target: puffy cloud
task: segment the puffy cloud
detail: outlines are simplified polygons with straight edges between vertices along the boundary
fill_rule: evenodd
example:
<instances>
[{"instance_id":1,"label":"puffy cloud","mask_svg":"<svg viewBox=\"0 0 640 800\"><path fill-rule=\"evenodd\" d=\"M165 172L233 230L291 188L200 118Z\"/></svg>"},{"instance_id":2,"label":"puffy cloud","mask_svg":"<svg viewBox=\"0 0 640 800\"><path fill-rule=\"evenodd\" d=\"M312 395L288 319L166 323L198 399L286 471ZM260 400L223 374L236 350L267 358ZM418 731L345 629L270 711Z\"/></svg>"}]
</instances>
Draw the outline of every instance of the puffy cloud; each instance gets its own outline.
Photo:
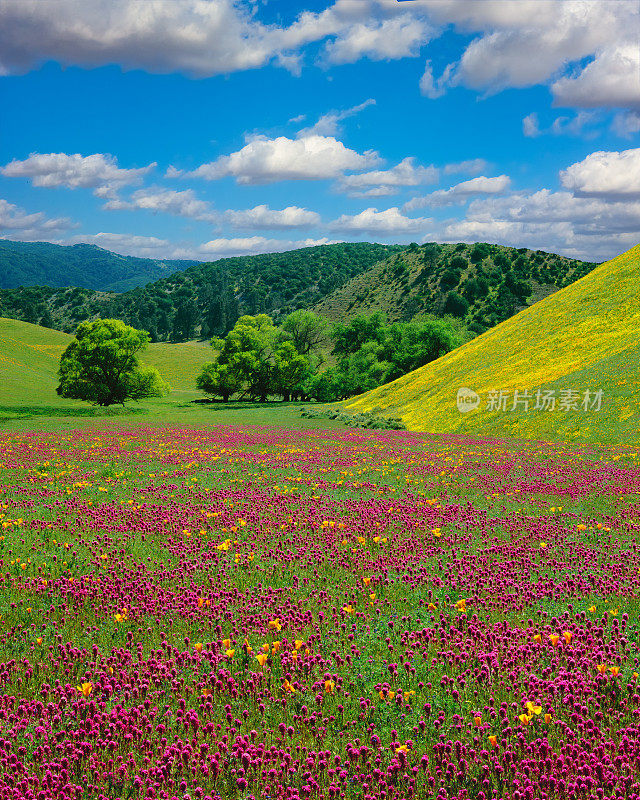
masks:
<instances>
[{"instance_id":1,"label":"puffy cloud","mask_svg":"<svg viewBox=\"0 0 640 800\"><path fill-rule=\"evenodd\" d=\"M466 48L457 64L449 64L438 78L434 76L432 64L428 60L420 84L421 92L432 99L441 96L448 86L463 85L473 89L492 92L509 87L525 87L554 81L553 90L557 103L581 107L638 105L639 92L637 31L640 23L640 10L635 0L509 0L479 2L464 0L413 0L409 3L396 3L391 0L339 0L328 9L316 15L304 14L307 36L316 24L317 35L338 36L328 52L348 53L350 61L367 54L366 33L358 34L360 29L382 30L385 23L398 25L409 12L415 23L402 22L407 34L405 55L417 54L421 46L453 24L463 34L479 34ZM404 38L396 35L398 55L402 54ZM589 58L595 60L584 68L582 61ZM571 73L563 75L570 66L575 66ZM294 25L291 30L301 32L300 26Z\"/></svg>"},{"instance_id":2,"label":"puffy cloud","mask_svg":"<svg viewBox=\"0 0 640 800\"><path fill-rule=\"evenodd\" d=\"M145 175L158 165L154 162L142 168L123 169L118 167L114 156L100 153L84 156L77 154L55 153L44 154L32 152L27 159L19 160L15 159L4 166L0 168L0 173L7 177L21 177L30 178L34 186L42 187L93 188L96 195L103 197L114 196L116 190L126 185L140 183Z\"/></svg>"},{"instance_id":3,"label":"puffy cloud","mask_svg":"<svg viewBox=\"0 0 640 800\"><path fill-rule=\"evenodd\" d=\"M380 234L402 234L422 231L432 220L424 218L409 218L403 215L397 207L392 207L380 212L375 208L368 208L356 215L343 215L329 224L330 229L338 231Z\"/></svg>"},{"instance_id":4,"label":"puffy cloud","mask_svg":"<svg viewBox=\"0 0 640 800\"><path fill-rule=\"evenodd\" d=\"M395 193L402 187L436 182L438 178L438 169L431 165L426 167L414 166L414 157L407 157L394 167L388 170L379 170L356 174L342 177L337 186L338 190L353 196L381 196Z\"/></svg>"},{"instance_id":5,"label":"puffy cloud","mask_svg":"<svg viewBox=\"0 0 640 800\"><path fill-rule=\"evenodd\" d=\"M236 254L250 254L276 251L281 242L275 239L270 239L260 236L254 236L243 238L216 238L200 245L199 249L201 253L218 255L222 256Z\"/></svg>"},{"instance_id":6,"label":"puffy cloud","mask_svg":"<svg viewBox=\"0 0 640 800\"><path fill-rule=\"evenodd\" d=\"M18 206L0 198L0 237L26 241L47 240L51 237L57 235L74 225L67 217L49 218L42 212L29 213Z\"/></svg>"},{"instance_id":7,"label":"puffy cloud","mask_svg":"<svg viewBox=\"0 0 640 800\"><path fill-rule=\"evenodd\" d=\"M632 0L507 0L500 2L466 2L462 0L413 0L412 5L416 14L425 13L432 23L453 24L462 32L481 34L468 45L457 64L449 64L439 78L434 77L431 62L427 62L420 84L421 92L431 98L440 97L449 86L463 85L472 89L494 92L510 87L519 88L551 82L556 104L579 107L637 107L640 102L640 72L638 68L639 51L636 32L640 24L638 4ZM593 59L585 67L583 59Z\"/></svg>"},{"instance_id":8,"label":"puffy cloud","mask_svg":"<svg viewBox=\"0 0 640 800\"><path fill-rule=\"evenodd\" d=\"M546 189L530 194L518 194L503 198L478 199L470 203L465 220L445 222L440 235L444 241L493 241L516 246L526 246L558 252L574 257L597 261L608 258L637 243L637 232L640 227L640 202L611 202L598 198L576 197L569 192L553 192Z\"/></svg>"},{"instance_id":9,"label":"puffy cloud","mask_svg":"<svg viewBox=\"0 0 640 800\"><path fill-rule=\"evenodd\" d=\"M503 198L473 201L469 209L468 218L484 221L492 217L511 221L534 222L543 224L556 222L570 222L582 233L590 232L599 235L608 231L623 232L633 232L640 224L640 202L610 202L597 198L576 197L568 192L554 192L544 189L531 194L518 194Z\"/></svg>"},{"instance_id":10,"label":"puffy cloud","mask_svg":"<svg viewBox=\"0 0 640 800\"><path fill-rule=\"evenodd\" d=\"M328 136L334 136L340 133L340 122L345 119L353 116L368 107L376 104L375 99L371 98L353 107L340 111L332 111L322 115L319 119L313 126L303 129L298 132L298 137L313 135ZM290 120L290 122L296 121L300 121L300 117Z\"/></svg>"},{"instance_id":11,"label":"puffy cloud","mask_svg":"<svg viewBox=\"0 0 640 800\"><path fill-rule=\"evenodd\" d=\"M600 151L592 153L583 160L571 165L560 173L561 185L576 195L586 197L619 198L624 199L640 197L640 148L623 151Z\"/></svg>"},{"instance_id":12,"label":"puffy cloud","mask_svg":"<svg viewBox=\"0 0 640 800\"><path fill-rule=\"evenodd\" d=\"M403 211L410 211L424 206L438 207L451 205L464 202L476 195L489 195L502 193L509 188L511 181L508 175L502 175L493 177L479 176L455 185L446 190L437 190L424 197L416 197L404 204Z\"/></svg>"},{"instance_id":13,"label":"puffy cloud","mask_svg":"<svg viewBox=\"0 0 640 800\"><path fill-rule=\"evenodd\" d=\"M352 63L360 59L394 59L417 56L422 47L452 24L464 35L477 34L456 64L449 64L437 79L428 61L420 83L421 91L430 98L441 96L448 86L461 85L486 92L551 82L557 104L583 107L639 105L637 36L639 10L636 0L490 0L480 3L467 0L413 0L404 4L389 0L337 0L320 12L302 11L291 25L261 24L257 4L227 0L97 0L55 0L55 15L43 0L0 0L0 74L23 72L47 60L90 67L111 64L161 73L177 71L201 77L277 64L299 73L306 45L322 42L319 59L328 64Z\"/></svg>"},{"instance_id":14,"label":"puffy cloud","mask_svg":"<svg viewBox=\"0 0 640 800\"><path fill-rule=\"evenodd\" d=\"M270 239L259 236L243 238L219 238L200 244L176 243L162 238L118 233L102 232L95 234L84 234L62 239L51 239L61 244L90 243L121 254L160 259L179 259L208 260L237 255L244 255L283 251L327 244L337 243L327 238L293 240Z\"/></svg>"},{"instance_id":15,"label":"puffy cloud","mask_svg":"<svg viewBox=\"0 0 640 800\"><path fill-rule=\"evenodd\" d=\"M636 38L635 42L605 49L575 77L565 76L554 82L551 87L554 98L555 105L578 107L631 107L640 108L640 47ZM636 20L636 25L640 25L640 20Z\"/></svg>"},{"instance_id":16,"label":"puffy cloud","mask_svg":"<svg viewBox=\"0 0 640 800\"><path fill-rule=\"evenodd\" d=\"M210 203L199 199L191 189L180 191L154 187L154 188L136 190L129 199L114 198L107 201L102 208L109 210L131 210L138 209L164 213L219 225L226 221L236 228L259 229L290 229L314 226L321 222L320 214L295 206L290 206L280 210L272 209L265 204L244 210L229 210L222 212L216 211Z\"/></svg>"},{"instance_id":17,"label":"puffy cloud","mask_svg":"<svg viewBox=\"0 0 640 800\"><path fill-rule=\"evenodd\" d=\"M341 242L341 240L335 239L330 239L326 237L319 238L309 238L298 240L295 244L297 248L313 247L317 246L333 244L337 244Z\"/></svg>"},{"instance_id":18,"label":"puffy cloud","mask_svg":"<svg viewBox=\"0 0 640 800\"><path fill-rule=\"evenodd\" d=\"M353 63L364 57L376 60L397 59L417 55L421 47L429 41L432 30L424 18L417 17L409 12L397 17L383 20L370 19L364 22L357 22L349 26L334 40L325 47L325 57L332 64Z\"/></svg>"},{"instance_id":19,"label":"puffy cloud","mask_svg":"<svg viewBox=\"0 0 640 800\"><path fill-rule=\"evenodd\" d=\"M284 230L288 229L303 228L318 225L321 221L320 215L316 212L295 206L289 206L280 210L271 209L265 203L248 210L229 210L225 212L224 217L235 228Z\"/></svg>"},{"instance_id":20,"label":"puffy cloud","mask_svg":"<svg viewBox=\"0 0 640 800\"><path fill-rule=\"evenodd\" d=\"M135 191L129 200L114 198L108 200L103 207L108 210L139 209L167 213L177 216L212 222L219 220L220 215L215 212L210 203L198 199L192 190L177 191L168 189L156 188L149 188Z\"/></svg>"},{"instance_id":21,"label":"puffy cloud","mask_svg":"<svg viewBox=\"0 0 640 800\"><path fill-rule=\"evenodd\" d=\"M345 170L364 169L378 164L380 159L377 153L370 151L360 154L348 148L333 136L305 135L294 140L283 136L272 139L265 136L257 136L249 138L246 145L240 150L199 167L187 175L212 180L233 176L239 184L264 184L285 180L337 178ZM175 171L167 176L176 177Z\"/></svg>"},{"instance_id":22,"label":"puffy cloud","mask_svg":"<svg viewBox=\"0 0 640 800\"><path fill-rule=\"evenodd\" d=\"M50 58L62 63L93 67L115 63L127 68L138 68L158 73L181 71L199 77L259 67L275 56L286 53L281 28L259 24L243 6L230 0L182 0L178 2L171 0L93 0L87 3L76 0L56 0L54 14L50 3L34 0L1 0L0 9L0 69L6 72L23 72Z\"/></svg>"},{"instance_id":23,"label":"puffy cloud","mask_svg":"<svg viewBox=\"0 0 640 800\"><path fill-rule=\"evenodd\" d=\"M630 33L638 23L637 4L624 0L614 3L603 0L541 0L537 2L505 2L502 16L482 15L481 9L476 9L475 22L470 18L468 24L475 28L483 27L485 35L470 44L463 56L456 74L456 80L467 86L495 91L507 87L523 87L545 82L570 63L612 48L621 42L628 41Z\"/></svg>"},{"instance_id":24,"label":"puffy cloud","mask_svg":"<svg viewBox=\"0 0 640 800\"><path fill-rule=\"evenodd\" d=\"M49 5L38 0L0 0L0 74L23 72L47 60L90 67L116 63L128 69L143 69L154 73L181 72L200 77L256 68L273 61L295 72L300 68L301 48L310 43L327 40L322 58L331 63L347 63L366 57L373 59L400 58L416 54L429 35L430 28L425 17L386 2L342 0L320 13L305 12L289 27L261 24L247 4L228 0L153 0L93 0L89 4L73 0L56 0L55 15Z\"/></svg>"}]
</instances>

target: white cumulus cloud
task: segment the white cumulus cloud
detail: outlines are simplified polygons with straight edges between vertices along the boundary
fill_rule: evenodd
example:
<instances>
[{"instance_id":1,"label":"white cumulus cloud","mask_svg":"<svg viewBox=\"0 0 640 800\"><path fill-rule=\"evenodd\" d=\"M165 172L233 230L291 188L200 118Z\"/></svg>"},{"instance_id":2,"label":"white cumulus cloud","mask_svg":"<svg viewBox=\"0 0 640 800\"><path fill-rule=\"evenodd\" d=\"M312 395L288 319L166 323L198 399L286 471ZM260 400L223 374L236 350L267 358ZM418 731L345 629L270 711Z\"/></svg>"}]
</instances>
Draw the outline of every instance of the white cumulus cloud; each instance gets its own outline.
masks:
<instances>
[{"instance_id":1,"label":"white cumulus cloud","mask_svg":"<svg viewBox=\"0 0 640 800\"><path fill-rule=\"evenodd\" d=\"M329 224L330 230L358 233L389 234L403 234L423 231L432 220L424 218L410 218L403 215L397 207L393 207L380 211L373 207L366 209L355 215L343 215Z\"/></svg>"},{"instance_id":2,"label":"white cumulus cloud","mask_svg":"<svg viewBox=\"0 0 640 800\"><path fill-rule=\"evenodd\" d=\"M584 159L571 165L559 173L562 186L579 196L626 199L640 197L640 147L623 151L599 151L592 153Z\"/></svg>"},{"instance_id":3,"label":"white cumulus cloud","mask_svg":"<svg viewBox=\"0 0 640 800\"><path fill-rule=\"evenodd\" d=\"M206 76L259 67L275 56L286 55L287 44L283 39L283 29L258 23L244 5L228 0L93 0L86 2L79 0L0 0L0 69L6 72L23 72L47 60L90 67L116 63L130 69L142 69L157 73L179 71L196 76Z\"/></svg>"},{"instance_id":4,"label":"white cumulus cloud","mask_svg":"<svg viewBox=\"0 0 640 800\"><path fill-rule=\"evenodd\" d=\"M90 243L123 255L131 255L141 257L162 259L166 258L177 259L183 258L188 259L198 259L190 245L178 245L162 238L131 234L126 234L107 232L100 232L95 234L82 234L56 242L62 244Z\"/></svg>"},{"instance_id":5,"label":"white cumulus cloud","mask_svg":"<svg viewBox=\"0 0 640 800\"><path fill-rule=\"evenodd\" d=\"M347 147L334 137L311 134L294 139L281 136L273 139L263 135L249 138L245 146L239 150L202 165L187 176L215 180L229 176L234 177L239 184L264 184L285 180L324 179L337 177L347 170L364 169L378 164L381 158L372 150L361 154ZM175 171L166 175L170 177L176 175Z\"/></svg>"},{"instance_id":6,"label":"white cumulus cloud","mask_svg":"<svg viewBox=\"0 0 640 800\"><path fill-rule=\"evenodd\" d=\"M73 0L0 0L0 74L22 73L48 60L87 67L117 64L126 69L143 69L154 73L180 72L199 77L257 68L274 62L296 73L303 68L307 45L321 44L316 60L328 65L352 63L364 58L382 60L418 57L424 46L452 26L463 35L473 37L457 62L447 65L436 79L431 62L427 62L419 87L430 99L440 96L449 86L462 85L485 92L550 83L557 103L577 107L638 106L638 32L640 11L636 0L415 0L400 3L393 0L336 0L320 12L303 10L289 26L261 23L259 3L228 0Z\"/></svg>"},{"instance_id":7,"label":"white cumulus cloud","mask_svg":"<svg viewBox=\"0 0 640 800\"><path fill-rule=\"evenodd\" d=\"M53 153L31 153L28 158L21 160L15 159L0 168L0 173L7 177L15 177L30 178L34 186L43 187L92 188L97 195L103 197L113 196L116 190L126 185L139 183L158 164L154 162L142 168L130 168L126 169L118 167L116 158L112 155L99 153L86 156L79 154Z\"/></svg>"},{"instance_id":8,"label":"white cumulus cloud","mask_svg":"<svg viewBox=\"0 0 640 800\"><path fill-rule=\"evenodd\" d=\"M283 230L316 226L321 222L320 215L316 212L295 206L289 206L283 209L272 209L264 203L253 208L244 210L229 210L224 213L225 218L234 228Z\"/></svg>"},{"instance_id":9,"label":"white cumulus cloud","mask_svg":"<svg viewBox=\"0 0 640 800\"><path fill-rule=\"evenodd\" d=\"M635 41L605 49L575 77L565 76L554 82L551 87L555 104L560 106L587 107L640 108L640 45L637 34ZM636 23L640 31L640 18Z\"/></svg>"},{"instance_id":10,"label":"white cumulus cloud","mask_svg":"<svg viewBox=\"0 0 640 800\"><path fill-rule=\"evenodd\" d=\"M306 239L294 241L275 239L270 239L260 236L253 236L244 238L217 238L200 245L198 251L201 257L224 257L275 252L280 252L307 247L337 243L326 238L314 239Z\"/></svg>"},{"instance_id":11,"label":"white cumulus cloud","mask_svg":"<svg viewBox=\"0 0 640 800\"><path fill-rule=\"evenodd\" d=\"M220 215L216 213L210 203L198 199L192 189L179 191L161 188L151 188L136 190L128 200L117 198L109 199L103 206L107 210L139 209L165 213L181 217L210 222L216 222Z\"/></svg>"},{"instance_id":12,"label":"white cumulus cloud","mask_svg":"<svg viewBox=\"0 0 640 800\"><path fill-rule=\"evenodd\" d=\"M364 57L374 60L389 60L418 55L421 47L429 41L432 30L424 18L418 17L411 13L405 13L400 16L382 20L373 18L360 22L355 22L348 26L332 41L325 46L326 59L331 63L337 64L352 63Z\"/></svg>"},{"instance_id":13,"label":"white cumulus cloud","mask_svg":"<svg viewBox=\"0 0 640 800\"><path fill-rule=\"evenodd\" d=\"M503 198L475 199L470 205L465 219L448 221L441 229L441 238L445 241L489 241L557 252L573 257L594 261L604 260L637 243L637 232L640 228L640 201L611 201L599 198L576 197L568 191L552 192L546 188L531 194L518 194Z\"/></svg>"},{"instance_id":14,"label":"white cumulus cloud","mask_svg":"<svg viewBox=\"0 0 640 800\"><path fill-rule=\"evenodd\" d=\"M507 87L524 87L546 82L568 64L593 55L610 51L628 40L638 21L638 4L624 0L612 3L607 0L541 0L537 2L512 2L506 1L502 12L485 9L485 17L481 8L475 9L475 22L470 18L468 24L476 29L481 28L485 34L468 45L456 73L456 80L472 88L495 90ZM489 6L498 4L476 2L473 6Z\"/></svg>"},{"instance_id":15,"label":"white cumulus cloud","mask_svg":"<svg viewBox=\"0 0 640 800\"><path fill-rule=\"evenodd\" d=\"M353 196L381 196L395 193L402 187L433 183L438 180L438 169L432 165L424 167L414 165L414 157L407 157L391 169L371 171L342 177L337 186L338 190Z\"/></svg>"}]
</instances>

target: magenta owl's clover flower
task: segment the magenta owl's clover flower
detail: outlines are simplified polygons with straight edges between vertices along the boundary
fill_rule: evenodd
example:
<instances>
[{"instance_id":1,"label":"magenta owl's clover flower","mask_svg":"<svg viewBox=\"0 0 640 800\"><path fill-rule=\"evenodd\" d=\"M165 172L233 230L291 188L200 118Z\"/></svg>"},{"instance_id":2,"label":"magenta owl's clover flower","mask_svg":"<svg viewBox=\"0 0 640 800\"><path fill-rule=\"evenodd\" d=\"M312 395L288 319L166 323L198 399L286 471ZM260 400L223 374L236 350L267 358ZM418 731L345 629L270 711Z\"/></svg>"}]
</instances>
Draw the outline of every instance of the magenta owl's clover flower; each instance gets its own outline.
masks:
<instances>
[{"instance_id":1,"label":"magenta owl's clover flower","mask_svg":"<svg viewBox=\"0 0 640 800\"><path fill-rule=\"evenodd\" d=\"M620 529L633 538L631 505L624 498L640 491L637 469L593 457L551 445L504 446L504 442L371 432L215 427L206 430L145 428L0 438L0 463L34 476L33 461L65 462L68 481L49 481L40 473L17 494L34 519L2 552L5 587L12 597L0 621L0 684L10 688L0 709L0 762L23 767L0 772L0 794L27 796L33 785L63 800L77 800L73 772L79 767L97 798L113 788L163 800L177 796L217 800L216 786L234 786L249 797L339 797L360 786L365 800L384 800L399 785L408 796L452 797L471 781L487 800L508 771L517 797L633 792L634 766L640 755L637 721L640 687L629 653L629 613L606 597L634 597L640 589L638 553L620 545ZM99 495L105 465L114 461L130 470ZM595 487L610 511L591 521L583 512ZM476 488L466 503L442 477ZM54 510L59 531L46 528ZM316 697L311 709L301 699Z\"/></svg>"}]
</instances>

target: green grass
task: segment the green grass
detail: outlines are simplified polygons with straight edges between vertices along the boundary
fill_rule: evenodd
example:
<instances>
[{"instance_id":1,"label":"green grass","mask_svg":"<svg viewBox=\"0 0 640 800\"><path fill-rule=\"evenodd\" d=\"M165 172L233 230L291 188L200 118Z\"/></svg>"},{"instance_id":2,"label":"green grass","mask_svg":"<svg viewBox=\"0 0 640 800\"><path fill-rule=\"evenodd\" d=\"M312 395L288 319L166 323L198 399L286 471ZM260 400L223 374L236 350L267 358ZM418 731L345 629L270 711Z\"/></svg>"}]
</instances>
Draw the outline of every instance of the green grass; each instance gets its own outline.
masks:
<instances>
[{"instance_id":1,"label":"green grass","mask_svg":"<svg viewBox=\"0 0 640 800\"><path fill-rule=\"evenodd\" d=\"M55 391L59 358L65 348L72 340L72 335L17 320L0 318L0 419L20 415L88 416L97 413L86 403L58 398ZM170 408L178 403L201 396L195 389L195 378L202 365L213 358L208 342L194 341L174 344L152 343L144 353L141 360L157 368L173 390L164 403L156 404L155 408Z\"/></svg>"},{"instance_id":2,"label":"green grass","mask_svg":"<svg viewBox=\"0 0 640 800\"><path fill-rule=\"evenodd\" d=\"M141 360L157 368L161 375L170 385L175 392L183 392L193 393L195 389L195 379L203 364L213 359L213 352L208 341L190 341L190 342L170 344L166 343L152 343L143 354Z\"/></svg>"}]
</instances>

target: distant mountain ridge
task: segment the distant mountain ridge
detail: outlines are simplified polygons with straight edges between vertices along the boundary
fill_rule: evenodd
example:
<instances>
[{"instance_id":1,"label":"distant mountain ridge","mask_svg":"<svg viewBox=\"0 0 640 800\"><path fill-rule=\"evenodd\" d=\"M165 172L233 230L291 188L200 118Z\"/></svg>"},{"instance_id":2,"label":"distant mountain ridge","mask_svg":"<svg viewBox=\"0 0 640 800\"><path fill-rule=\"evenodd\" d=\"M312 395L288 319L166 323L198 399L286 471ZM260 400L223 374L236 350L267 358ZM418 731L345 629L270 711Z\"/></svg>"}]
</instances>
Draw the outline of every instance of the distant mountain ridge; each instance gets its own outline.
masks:
<instances>
[{"instance_id":1,"label":"distant mountain ridge","mask_svg":"<svg viewBox=\"0 0 640 800\"><path fill-rule=\"evenodd\" d=\"M46 242L25 242L0 239L0 289L12 289L23 286L78 287L95 290L123 292L159 279L201 262L194 260L171 260L142 258L121 255L92 244L59 245Z\"/></svg>"},{"instance_id":2,"label":"distant mountain ridge","mask_svg":"<svg viewBox=\"0 0 640 800\"><path fill-rule=\"evenodd\" d=\"M333 321L342 321L360 314L383 313L389 321L408 321L424 314L455 317L474 335L488 330L519 311L588 274L597 265L542 251L483 243L387 245L366 242L323 245L284 252L226 258L207 263L197 263L157 280L121 293L83 288L56 288L36 286L0 290L0 315L71 333L83 319L99 317L120 319L131 326L149 331L153 341L183 341L225 334L242 314L268 313L276 322L298 308L310 309Z\"/></svg>"},{"instance_id":3,"label":"distant mountain ridge","mask_svg":"<svg viewBox=\"0 0 640 800\"><path fill-rule=\"evenodd\" d=\"M96 316L117 318L137 328L148 330L155 341L185 341L198 336L202 338L226 332L242 314L267 313L277 318L296 308L308 308L377 262L402 251L406 247L363 242L322 245L283 252L225 258L213 262L193 264L183 271L175 272L161 279L119 294L82 288L55 288L39 286L0 290L0 315L68 332L74 331L80 321Z\"/></svg>"}]
</instances>

